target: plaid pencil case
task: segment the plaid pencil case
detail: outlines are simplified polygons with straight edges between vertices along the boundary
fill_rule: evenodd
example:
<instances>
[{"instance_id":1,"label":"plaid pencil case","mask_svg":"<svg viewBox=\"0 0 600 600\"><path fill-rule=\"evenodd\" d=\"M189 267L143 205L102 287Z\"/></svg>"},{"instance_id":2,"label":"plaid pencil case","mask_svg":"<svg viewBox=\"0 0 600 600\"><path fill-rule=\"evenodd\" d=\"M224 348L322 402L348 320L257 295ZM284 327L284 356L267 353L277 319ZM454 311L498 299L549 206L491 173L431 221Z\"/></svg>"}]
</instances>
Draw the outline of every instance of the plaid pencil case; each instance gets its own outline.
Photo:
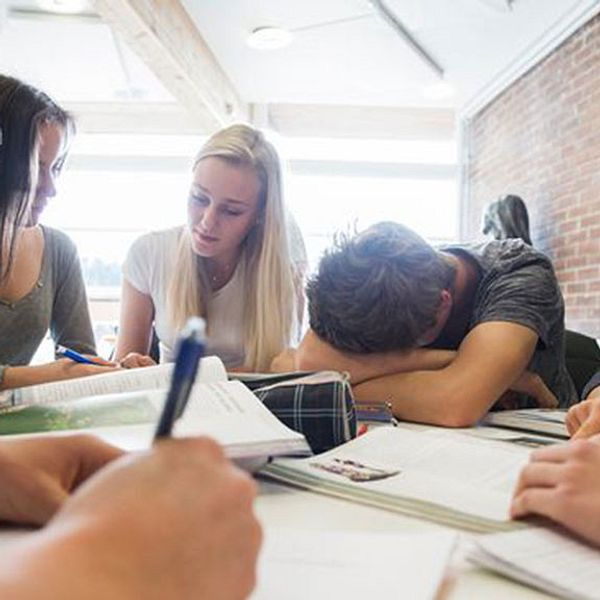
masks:
<instances>
[{"instance_id":1,"label":"plaid pencil case","mask_svg":"<svg viewBox=\"0 0 600 600\"><path fill-rule=\"evenodd\" d=\"M333 371L322 371L313 373L291 373L279 375L267 375L263 378L253 376L249 379L243 375L234 378L239 379L252 390L263 403L288 427L304 434L314 453L324 452L356 437L356 416L353 395L348 379L344 374Z\"/></svg>"}]
</instances>

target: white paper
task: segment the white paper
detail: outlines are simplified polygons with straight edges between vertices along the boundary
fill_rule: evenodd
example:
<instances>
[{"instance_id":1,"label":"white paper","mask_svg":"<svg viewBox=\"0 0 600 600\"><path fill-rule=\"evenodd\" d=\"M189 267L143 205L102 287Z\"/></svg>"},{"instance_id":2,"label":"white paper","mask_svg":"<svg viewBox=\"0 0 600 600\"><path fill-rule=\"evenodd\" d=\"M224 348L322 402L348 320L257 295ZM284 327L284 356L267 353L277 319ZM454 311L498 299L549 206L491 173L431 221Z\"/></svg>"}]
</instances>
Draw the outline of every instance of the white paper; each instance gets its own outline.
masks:
<instances>
[{"instance_id":1,"label":"white paper","mask_svg":"<svg viewBox=\"0 0 600 600\"><path fill-rule=\"evenodd\" d=\"M396 498L415 499L486 519L507 523L512 492L521 469L528 461L529 449L490 440L484 440L440 428L418 431L401 428L383 427L374 430L329 452L308 459L294 460L282 459L275 461L274 466L281 465L293 472L297 472L342 486L341 494L351 498L356 494L363 494L363 501L384 494ZM332 472L337 465L344 468L344 460L395 474L384 478L365 481L354 481L349 477Z\"/></svg>"},{"instance_id":2,"label":"white paper","mask_svg":"<svg viewBox=\"0 0 600 600\"><path fill-rule=\"evenodd\" d=\"M267 409L240 381L214 381L210 383L197 382L192 389L186 409L182 417L174 426L174 437L206 435L216 440L225 447L226 454L232 458L249 457L265 457L284 454L311 454L303 435L288 428ZM156 422L136 425L121 425L110 427L90 427L77 432L95 435L107 442L130 451L147 449L151 444L156 427ZM130 397L139 394L142 400L149 402L154 406L157 421L166 399L167 390L149 390L140 392L122 394ZM75 430L64 430L57 432L45 432L38 434L23 434L16 436L3 436L3 440L18 437L42 435L69 435ZM103 397L112 401L119 398L119 394L111 394ZM102 398L90 398L91 403Z\"/></svg>"},{"instance_id":3,"label":"white paper","mask_svg":"<svg viewBox=\"0 0 600 600\"><path fill-rule=\"evenodd\" d=\"M480 538L477 543L477 548L470 558L475 562L523 582L570 599L595 600L600 599L600 550L554 531L540 528L533 528L514 532L495 534Z\"/></svg>"},{"instance_id":4,"label":"white paper","mask_svg":"<svg viewBox=\"0 0 600 600\"><path fill-rule=\"evenodd\" d=\"M169 387L173 365L169 363L155 366L133 369L125 369L92 376L48 383L19 389L13 391L16 404L39 404L54 403L82 397L150 389L164 389ZM221 361L216 357L204 357L201 362L197 381L218 381L227 379L227 374Z\"/></svg>"},{"instance_id":5,"label":"white paper","mask_svg":"<svg viewBox=\"0 0 600 600\"><path fill-rule=\"evenodd\" d=\"M381 600L405 598L412 600L434 600L441 583L457 536L452 533L443 533L412 535L334 531L326 532L267 528L264 533L264 542L259 561L257 587L250 600L297 600L322 599L365 600L374 599Z\"/></svg>"},{"instance_id":6,"label":"white paper","mask_svg":"<svg viewBox=\"0 0 600 600\"><path fill-rule=\"evenodd\" d=\"M482 421L482 424L498 427L502 427L524 431L536 432L563 438L568 439L569 437L565 422L567 409L549 409L536 408L532 409L524 409L493 412L488 413Z\"/></svg>"}]
</instances>

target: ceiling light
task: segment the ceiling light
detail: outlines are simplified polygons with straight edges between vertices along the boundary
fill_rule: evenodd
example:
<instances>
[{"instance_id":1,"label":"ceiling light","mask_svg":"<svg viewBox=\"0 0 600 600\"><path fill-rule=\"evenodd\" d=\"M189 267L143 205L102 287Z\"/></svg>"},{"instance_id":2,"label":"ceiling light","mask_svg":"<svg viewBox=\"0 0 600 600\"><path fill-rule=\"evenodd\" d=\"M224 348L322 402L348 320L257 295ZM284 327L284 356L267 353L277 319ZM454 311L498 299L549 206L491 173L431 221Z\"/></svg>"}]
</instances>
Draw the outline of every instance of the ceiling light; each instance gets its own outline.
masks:
<instances>
[{"instance_id":1,"label":"ceiling light","mask_svg":"<svg viewBox=\"0 0 600 600\"><path fill-rule=\"evenodd\" d=\"M514 10L513 6L516 0L480 0L481 3L494 10L498 12L510 12Z\"/></svg>"},{"instance_id":2,"label":"ceiling light","mask_svg":"<svg viewBox=\"0 0 600 600\"><path fill-rule=\"evenodd\" d=\"M447 81L440 81L427 86L422 89L422 93L425 98L431 100L444 100L453 97L456 93L455 87Z\"/></svg>"},{"instance_id":3,"label":"ceiling light","mask_svg":"<svg viewBox=\"0 0 600 600\"><path fill-rule=\"evenodd\" d=\"M251 32L246 39L246 43L252 48L262 50L273 50L282 48L288 45L292 39L292 33L285 29L277 27L258 27Z\"/></svg>"},{"instance_id":4,"label":"ceiling light","mask_svg":"<svg viewBox=\"0 0 600 600\"><path fill-rule=\"evenodd\" d=\"M88 0L38 0L39 7L46 11L70 14L74 14L79 13L90 7Z\"/></svg>"}]
</instances>

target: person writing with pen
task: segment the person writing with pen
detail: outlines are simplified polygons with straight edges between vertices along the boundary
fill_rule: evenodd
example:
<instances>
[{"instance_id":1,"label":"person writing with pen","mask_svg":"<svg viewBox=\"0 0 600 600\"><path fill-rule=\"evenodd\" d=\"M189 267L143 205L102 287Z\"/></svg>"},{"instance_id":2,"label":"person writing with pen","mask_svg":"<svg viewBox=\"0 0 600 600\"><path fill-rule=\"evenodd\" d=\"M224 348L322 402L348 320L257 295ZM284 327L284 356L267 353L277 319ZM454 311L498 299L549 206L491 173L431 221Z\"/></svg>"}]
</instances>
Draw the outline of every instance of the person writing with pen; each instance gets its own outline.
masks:
<instances>
[{"instance_id":1,"label":"person writing with pen","mask_svg":"<svg viewBox=\"0 0 600 600\"><path fill-rule=\"evenodd\" d=\"M262 534L252 506L257 489L251 478L229 462L216 442L206 438L171 439L172 426L184 411L204 349L204 322L191 319L179 340L173 376L151 450L126 456L122 451L95 438L85 435L0 441L0 521L45 527L23 536L11 545L0 567L0 595L14 600L36 598L159 598L240 600L248 596L255 584L257 560Z\"/></svg>"},{"instance_id":2,"label":"person writing with pen","mask_svg":"<svg viewBox=\"0 0 600 600\"><path fill-rule=\"evenodd\" d=\"M49 329L54 342L83 355L95 355L95 345L81 270L75 245L64 233L38 224L48 200L56 194L56 183L64 164L74 126L73 118L44 93L14 78L0 75L0 390L44 382L79 377L106 371L113 364L94 358L92 364L66 358L42 365L28 366L35 352Z\"/></svg>"}]
</instances>

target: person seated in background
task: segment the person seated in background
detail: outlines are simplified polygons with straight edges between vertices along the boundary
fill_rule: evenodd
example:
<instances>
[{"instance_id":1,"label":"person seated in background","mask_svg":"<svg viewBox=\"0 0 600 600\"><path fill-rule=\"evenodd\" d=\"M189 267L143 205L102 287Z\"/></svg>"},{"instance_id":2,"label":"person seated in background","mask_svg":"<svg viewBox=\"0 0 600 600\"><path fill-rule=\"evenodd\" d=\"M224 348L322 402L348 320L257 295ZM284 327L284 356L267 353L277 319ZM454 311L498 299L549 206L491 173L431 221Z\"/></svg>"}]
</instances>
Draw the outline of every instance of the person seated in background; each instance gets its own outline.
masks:
<instances>
[{"instance_id":1,"label":"person seated in background","mask_svg":"<svg viewBox=\"0 0 600 600\"><path fill-rule=\"evenodd\" d=\"M74 127L73 118L42 92L14 78L0 75L0 389L10 388L104 372L108 367L74 363L66 358L40 366L27 366L49 330L55 343L68 347L82 353L95 354L95 346L79 259L74 244L64 233L39 224L39 219L48 201L56 192L56 182L63 168Z\"/></svg>"},{"instance_id":2,"label":"person seated in background","mask_svg":"<svg viewBox=\"0 0 600 600\"><path fill-rule=\"evenodd\" d=\"M595 436L587 440L578 440L533 451L529 463L522 471L514 495L511 507L511 516L516 519L534 515L546 517L563 526L595 545L600 546L600 436Z\"/></svg>"},{"instance_id":3,"label":"person seated in background","mask_svg":"<svg viewBox=\"0 0 600 600\"><path fill-rule=\"evenodd\" d=\"M519 240L496 241L474 246L450 246L438 251L409 229L397 223L385 222L373 226L352 238L344 237L323 256L315 276L308 282L307 293L311 328L294 354L283 355L272 364L274 370L286 370L292 366L303 370L330 369L349 372L357 400L391 402L394 414L401 419L455 427L474 425L499 400L503 406L569 406L576 396L564 364L564 304L550 260Z\"/></svg>"},{"instance_id":4,"label":"person seated in background","mask_svg":"<svg viewBox=\"0 0 600 600\"><path fill-rule=\"evenodd\" d=\"M69 436L0 442L0 521L45 526L38 531L24 533L17 540L6 544L0 569L0 597L14 600L40 598L81 599L156 598L241 600L254 588L256 563L262 532L252 510L256 487L248 476L230 463L219 446L208 438L164 440L147 452L123 456L121 451L90 436Z\"/></svg>"},{"instance_id":5,"label":"person seated in background","mask_svg":"<svg viewBox=\"0 0 600 600\"><path fill-rule=\"evenodd\" d=\"M527 245L532 245L529 227L529 218L527 209L525 203L519 196L510 194L502 197L488 205L484 213L482 231L484 235L487 235L496 240L501 240L514 238L523 240Z\"/></svg>"},{"instance_id":6,"label":"person seated in background","mask_svg":"<svg viewBox=\"0 0 600 600\"><path fill-rule=\"evenodd\" d=\"M281 164L275 148L260 131L239 123L219 131L205 143L196 159L187 207L187 225L146 234L133 243L123 268L123 282L120 325L115 358L127 367L144 366L155 363L148 355L153 327L160 342L160 362L171 362L176 333L190 316L201 316L206 320L211 352L221 358L229 370L265 371L274 357L298 338L304 305L303 286L306 256L300 231L287 212L283 199Z\"/></svg>"}]
</instances>

